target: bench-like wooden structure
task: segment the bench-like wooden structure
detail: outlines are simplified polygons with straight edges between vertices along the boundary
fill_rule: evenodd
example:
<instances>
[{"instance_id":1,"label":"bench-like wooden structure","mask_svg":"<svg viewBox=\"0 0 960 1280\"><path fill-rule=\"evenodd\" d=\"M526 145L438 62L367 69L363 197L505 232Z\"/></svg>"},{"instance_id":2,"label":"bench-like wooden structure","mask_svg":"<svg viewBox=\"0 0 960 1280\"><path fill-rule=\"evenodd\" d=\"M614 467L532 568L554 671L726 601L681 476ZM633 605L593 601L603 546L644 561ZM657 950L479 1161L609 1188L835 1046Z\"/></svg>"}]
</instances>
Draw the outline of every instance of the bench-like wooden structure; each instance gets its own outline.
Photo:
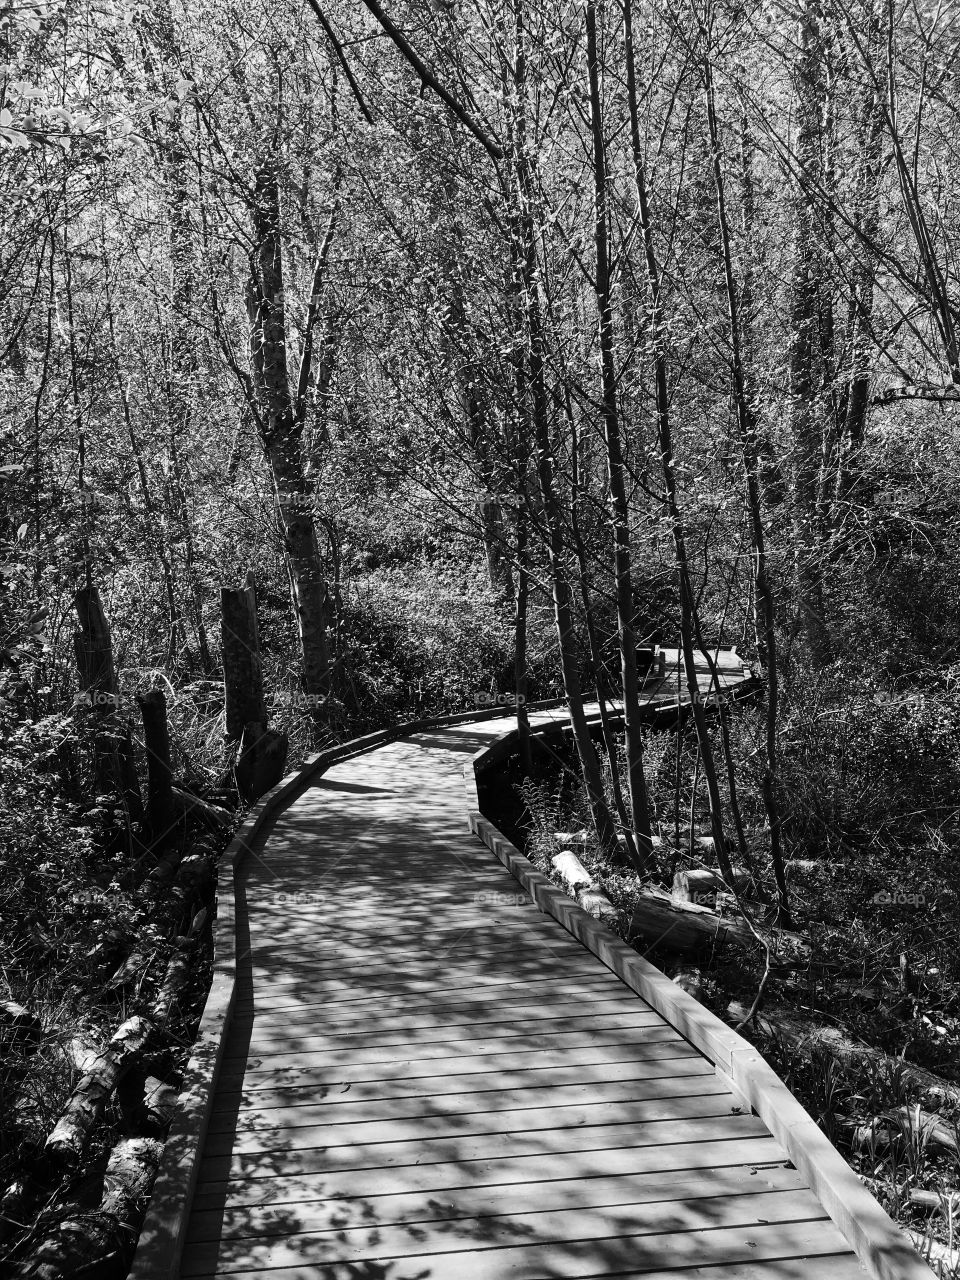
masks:
<instances>
[{"instance_id":1,"label":"bench-like wooden structure","mask_svg":"<svg viewBox=\"0 0 960 1280\"><path fill-rule=\"evenodd\" d=\"M341 1280L546 1280L551 1277L644 1277L648 1280L847 1280L866 1274L885 1280L929 1280L929 1270L755 1050L561 893L477 812L475 778L489 756L501 756L513 721L462 719L405 733L383 733L322 756L263 800L232 846L221 873L214 978L183 1098L131 1273L134 1279ZM535 729L560 725L563 713L546 710L530 716Z\"/></svg>"}]
</instances>

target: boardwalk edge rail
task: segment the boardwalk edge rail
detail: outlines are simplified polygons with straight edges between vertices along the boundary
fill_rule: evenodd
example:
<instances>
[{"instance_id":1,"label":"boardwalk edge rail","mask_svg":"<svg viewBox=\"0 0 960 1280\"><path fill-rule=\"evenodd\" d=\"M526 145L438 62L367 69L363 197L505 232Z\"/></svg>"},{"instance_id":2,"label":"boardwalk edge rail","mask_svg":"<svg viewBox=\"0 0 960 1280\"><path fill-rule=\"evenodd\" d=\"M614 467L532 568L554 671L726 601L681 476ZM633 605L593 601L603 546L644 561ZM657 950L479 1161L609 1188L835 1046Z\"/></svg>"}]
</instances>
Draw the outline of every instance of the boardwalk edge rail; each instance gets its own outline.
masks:
<instances>
[{"instance_id":1,"label":"boardwalk edge rail","mask_svg":"<svg viewBox=\"0 0 960 1280\"><path fill-rule=\"evenodd\" d=\"M523 887L540 910L555 919L712 1062L720 1075L765 1123L809 1185L866 1270L878 1280L934 1280L934 1273L755 1047L739 1035L579 905L536 867L479 811L476 777L488 767L490 755L502 758L515 729L481 749L464 768L470 828Z\"/></svg>"},{"instance_id":2,"label":"boardwalk edge rail","mask_svg":"<svg viewBox=\"0 0 960 1280\"><path fill-rule=\"evenodd\" d=\"M507 705L408 722L335 745L311 757L258 800L224 852L218 868L217 911L213 926L213 977L179 1095L177 1110L167 1136L159 1173L155 1182L127 1280L178 1280L185 1237L225 1045L236 1002L236 875L260 833L305 789L331 766L417 732L515 715L514 707ZM560 706L559 698L530 704L530 711Z\"/></svg>"}]
</instances>

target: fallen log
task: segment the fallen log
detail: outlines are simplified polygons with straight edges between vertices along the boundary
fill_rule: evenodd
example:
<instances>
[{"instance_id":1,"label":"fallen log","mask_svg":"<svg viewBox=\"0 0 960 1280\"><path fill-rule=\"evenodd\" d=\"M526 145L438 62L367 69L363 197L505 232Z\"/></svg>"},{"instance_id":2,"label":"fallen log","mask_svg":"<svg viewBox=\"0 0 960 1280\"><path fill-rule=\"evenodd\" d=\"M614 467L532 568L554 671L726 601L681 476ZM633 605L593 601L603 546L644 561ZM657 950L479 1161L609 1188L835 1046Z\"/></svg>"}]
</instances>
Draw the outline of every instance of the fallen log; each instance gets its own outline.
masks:
<instances>
[{"instance_id":1,"label":"fallen log","mask_svg":"<svg viewBox=\"0 0 960 1280\"><path fill-rule=\"evenodd\" d=\"M234 815L228 810L203 799L184 789L175 786L170 789L174 816L185 821L196 820L213 829L229 828L234 822Z\"/></svg>"},{"instance_id":2,"label":"fallen log","mask_svg":"<svg viewBox=\"0 0 960 1280\"><path fill-rule=\"evenodd\" d=\"M925 1092L928 1105L939 1107L946 1102L960 1106L960 1086L921 1067L890 1055L879 1049L855 1040L843 1029L824 1025L788 1006L765 1004L754 1020L760 1033L767 1036L778 1035L798 1051L808 1056L818 1048L828 1052L844 1065L857 1066L866 1062L893 1071L901 1071L906 1082ZM734 1024L740 1022L749 1010L740 1001L732 1001L726 1006L725 1019Z\"/></svg>"},{"instance_id":3,"label":"fallen log","mask_svg":"<svg viewBox=\"0 0 960 1280\"><path fill-rule=\"evenodd\" d=\"M593 878L577 857L570 850L559 854L552 858L551 865L555 873L566 891L575 897L580 889L592 887L593 883Z\"/></svg>"},{"instance_id":4,"label":"fallen log","mask_svg":"<svg viewBox=\"0 0 960 1280\"><path fill-rule=\"evenodd\" d=\"M871 1143L885 1149L897 1134L916 1134L922 1143L957 1155L959 1150L956 1130L938 1117L917 1107L902 1106L875 1116L871 1122L855 1127L853 1138L854 1144L860 1148L870 1147Z\"/></svg>"},{"instance_id":5,"label":"fallen log","mask_svg":"<svg viewBox=\"0 0 960 1280\"><path fill-rule=\"evenodd\" d=\"M666 891L648 888L640 893L636 900L628 934L628 941L639 935L650 945L660 945L677 952L691 952L723 942L755 946L758 940L743 917L723 916L695 903L676 903ZM768 937L774 950L798 956L809 955L809 943L797 934L758 925L759 932Z\"/></svg>"},{"instance_id":6,"label":"fallen log","mask_svg":"<svg viewBox=\"0 0 960 1280\"><path fill-rule=\"evenodd\" d=\"M98 1280L121 1279L129 1268L146 1204L158 1169L163 1148L159 1141L149 1138L129 1138L120 1142L111 1153L104 1177L100 1206L91 1211L75 1213L58 1223L49 1238L42 1242L32 1257L22 1263L17 1274L23 1280L64 1280L80 1271L95 1272Z\"/></svg>"},{"instance_id":7,"label":"fallen log","mask_svg":"<svg viewBox=\"0 0 960 1280\"><path fill-rule=\"evenodd\" d=\"M150 1022L142 1015L135 1015L124 1022L75 1087L63 1113L44 1144L44 1158L55 1169L75 1168L83 1154L90 1135L125 1070L146 1045L152 1030Z\"/></svg>"},{"instance_id":8,"label":"fallen log","mask_svg":"<svg viewBox=\"0 0 960 1280\"><path fill-rule=\"evenodd\" d=\"M701 896L730 888L718 869L690 869L679 869L674 876L671 898L674 903L681 903L695 901ZM751 880L750 872L742 868L734 868L732 887L738 890L744 888Z\"/></svg>"},{"instance_id":9,"label":"fallen log","mask_svg":"<svg viewBox=\"0 0 960 1280\"><path fill-rule=\"evenodd\" d=\"M627 940L632 941L639 935L647 944L663 946L672 951L691 952L725 941L733 941L743 945L756 943L754 936L746 923L730 917L722 917L704 907L691 903L674 903L666 892L648 889L639 894L634 905Z\"/></svg>"},{"instance_id":10,"label":"fallen log","mask_svg":"<svg viewBox=\"0 0 960 1280\"><path fill-rule=\"evenodd\" d=\"M151 1013L152 1019L158 1027L164 1026L170 1017L180 991L186 983L191 971L191 959L197 938L207 919L207 912L205 908L197 912L186 935L175 940L175 952L168 963L164 979L152 1006Z\"/></svg>"},{"instance_id":11,"label":"fallen log","mask_svg":"<svg viewBox=\"0 0 960 1280\"><path fill-rule=\"evenodd\" d=\"M955 1215L960 1209L960 1192L952 1191L931 1191L918 1188L911 1188L909 1196L911 1203L917 1204L924 1208L933 1209L939 1209L948 1206Z\"/></svg>"},{"instance_id":12,"label":"fallen log","mask_svg":"<svg viewBox=\"0 0 960 1280\"><path fill-rule=\"evenodd\" d=\"M164 979L148 1015L135 1015L124 1022L76 1085L62 1115L44 1145L45 1164L55 1170L75 1168L83 1154L92 1131L123 1076L129 1071L153 1037L168 1021L177 995L189 975L190 966L182 948L178 948L168 963ZM191 947L205 921L207 912L201 911L195 916L185 942Z\"/></svg>"},{"instance_id":13,"label":"fallen log","mask_svg":"<svg viewBox=\"0 0 960 1280\"><path fill-rule=\"evenodd\" d=\"M136 1111L136 1121L141 1132L159 1137L165 1133L171 1122L178 1106L179 1092L176 1086L166 1081L150 1076L144 1082L142 1101Z\"/></svg>"}]
</instances>

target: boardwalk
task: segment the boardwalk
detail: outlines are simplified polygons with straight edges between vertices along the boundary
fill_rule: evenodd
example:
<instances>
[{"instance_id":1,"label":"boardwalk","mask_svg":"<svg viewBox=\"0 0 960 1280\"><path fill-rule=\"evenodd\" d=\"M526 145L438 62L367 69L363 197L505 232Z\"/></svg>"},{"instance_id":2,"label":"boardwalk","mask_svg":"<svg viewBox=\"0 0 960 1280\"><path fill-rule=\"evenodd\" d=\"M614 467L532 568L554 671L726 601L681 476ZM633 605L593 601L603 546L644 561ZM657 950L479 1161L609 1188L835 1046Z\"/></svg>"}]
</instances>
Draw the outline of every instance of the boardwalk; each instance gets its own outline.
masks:
<instances>
[{"instance_id":1,"label":"boardwalk","mask_svg":"<svg viewBox=\"0 0 960 1280\"><path fill-rule=\"evenodd\" d=\"M843 1280L864 1274L854 1254L774 1138L687 1040L556 922L535 907L487 848L466 830L463 763L504 727L497 722L431 730L346 761L325 774L279 817L263 851L244 865L238 896L238 1006L229 1035L182 1258L183 1277L260 1277L264 1280L544 1280L548 1277L630 1276L740 1280Z\"/></svg>"}]
</instances>

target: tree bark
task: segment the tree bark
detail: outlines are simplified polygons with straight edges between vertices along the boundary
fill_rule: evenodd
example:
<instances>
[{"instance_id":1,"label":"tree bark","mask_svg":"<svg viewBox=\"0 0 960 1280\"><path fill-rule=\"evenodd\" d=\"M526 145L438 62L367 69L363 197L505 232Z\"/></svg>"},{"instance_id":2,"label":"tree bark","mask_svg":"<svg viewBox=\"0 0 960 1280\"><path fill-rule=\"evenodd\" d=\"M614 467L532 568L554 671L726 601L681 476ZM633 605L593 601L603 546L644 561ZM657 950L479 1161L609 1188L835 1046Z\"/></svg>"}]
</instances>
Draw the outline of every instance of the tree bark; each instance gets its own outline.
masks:
<instances>
[{"instance_id":1,"label":"tree bark","mask_svg":"<svg viewBox=\"0 0 960 1280\"><path fill-rule=\"evenodd\" d=\"M173 832L172 769L165 694L159 688L149 691L138 698L143 723L148 775L148 788L146 814L151 843L155 847L162 845Z\"/></svg>"},{"instance_id":2,"label":"tree bark","mask_svg":"<svg viewBox=\"0 0 960 1280\"><path fill-rule=\"evenodd\" d=\"M124 1138L111 1152L104 1177L103 1190L99 1206L58 1223L54 1232L19 1269L18 1276L25 1280L61 1280L78 1272L92 1273L91 1268L96 1267L96 1274L104 1280L121 1280L126 1275L136 1244L139 1229L163 1152L163 1144L154 1138Z\"/></svg>"},{"instance_id":3,"label":"tree bark","mask_svg":"<svg viewBox=\"0 0 960 1280\"><path fill-rule=\"evenodd\" d=\"M727 207L710 49L706 48L703 66L714 175L730 335L730 364L752 542L754 582L758 608L758 651L767 679L765 707L765 769L761 789L771 834L771 857L777 889L781 922L790 925L790 910L781 839L781 815L778 792L778 756L779 677L775 597L769 573L760 481L761 453L759 428L748 385ZM731 802L735 805L734 791L735 779L730 771ZM738 822L738 836L742 851L745 842Z\"/></svg>"},{"instance_id":4,"label":"tree bark","mask_svg":"<svg viewBox=\"0 0 960 1280\"><path fill-rule=\"evenodd\" d=\"M247 291L247 304L250 323L250 353L259 410L259 427L263 448L272 473L283 534L301 650L303 690L317 719L328 718L331 681L327 628L328 604L324 573L312 513L311 496L306 482L303 440L303 404L296 406L291 391L287 352L278 159L271 149L257 165L250 209L255 240Z\"/></svg>"},{"instance_id":5,"label":"tree bark","mask_svg":"<svg viewBox=\"0 0 960 1280\"><path fill-rule=\"evenodd\" d=\"M643 763L643 738L640 711L630 547L629 510L625 484L614 346L614 332L608 240L607 169L598 58L596 2L587 0L586 25L595 201L594 226L596 261L596 301L598 306L603 419L613 531L615 577L627 772L631 826L640 873L650 870L653 864L650 817Z\"/></svg>"},{"instance_id":6,"label":"tree bark","mask_svg":"<svg viewBox=\"0 0 960 1280\"><path fill-rule=\"evenodd\" d=\"M516 237L516 268L525 323L527 386L529 391L538 483L543 507L560 663L571 723L593 821L601 847L613 856L618 854L616 831L604 794L599 762L584 711L571 589L566 569L561 506L556 484L550 428L550 403L546 375L547 348L539 290L534 213L534 194L526 134L526 69L522 1L514 0L516 120L511 159L512 175L515 183Z\"/></svg>"},{"instance_id":7,"label":"tree bark","mask_svg":"<svg viewBox=\"0 0 960 1280\"><path fill-rule=\"evenodd\" d=\"M239 742L246 724L255 722L265 726L267 722L256 603L256 590L250 575L242 588L221 588L222 655L224 678L225 730L228 741Z\"/></svg>"},{"instance_id":8,"label":"tree bark","mask_svg":"<svg viewBox=\"0 0 960 1280\"><path fill-rule=\"evenodd\" d=\"M789 362L791 427L793 440L795 571L799 616L814 663L822 667L833 659L827 620L822 568L823 545L820 535L822 524L821 497L825 423L820 391L819 307L820 303L822 265L816 232L814 206L810 188L822 186L821 119L825 99L820 60L822 53L820 0L804 0L799 29L799 52L796 70L796 95L798 118L798 162L803 178L794 201L795 243L792 288L792 333Z\"/></svg>"},{"instance_id":9,"label":"tree bark","mask_svg":"<svg viewBox=\"0 0 960 1280\"><path fill-rule=\"evenodd\" d=\"M731 874L723 827L723 816L715 760L699 686L694 649L694 630L698 627L695 598L689 570L685 536L678 502L668 383L667 346L658 266L649 206L640 127L633 40L631 0L624 0L623 7L628 99L638 216L643 245L651 312L651 321L654 350L654 370L657 436L664 487L664 504L671 527L678 579L681 613L681 644L687 689L709 798L711 823L720 865L725 875Z\"/></svg>"}]
</instances>

